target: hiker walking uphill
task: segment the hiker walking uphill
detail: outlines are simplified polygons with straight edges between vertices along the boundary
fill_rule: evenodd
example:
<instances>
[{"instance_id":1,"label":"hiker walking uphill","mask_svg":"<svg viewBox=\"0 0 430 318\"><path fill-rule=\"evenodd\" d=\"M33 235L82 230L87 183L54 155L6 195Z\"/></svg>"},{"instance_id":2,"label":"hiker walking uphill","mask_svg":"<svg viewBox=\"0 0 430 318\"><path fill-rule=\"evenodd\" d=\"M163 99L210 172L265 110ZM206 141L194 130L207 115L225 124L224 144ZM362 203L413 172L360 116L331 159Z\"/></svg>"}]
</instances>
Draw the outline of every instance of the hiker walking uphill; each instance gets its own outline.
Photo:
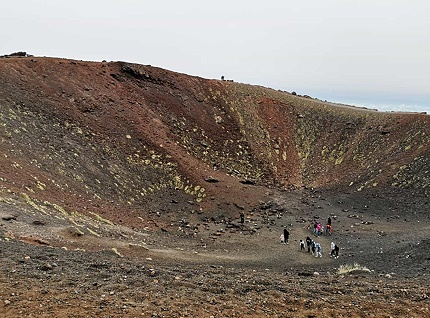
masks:
<instances>
[{"instance_id":1,"label":"hiker walking uphill","mask_svg":"<svg viewBox=\"0 0 430 318\"><path fill-rule=\"evenodd\" d=\"M327 224L326 227L325 233L328 237L329 236L331 235L333 230L331 225L329 224Z\"/></svg>"},{"instance_id":2,"label":"hiker walking uphill","mask_svg":"<svg viewBox=\"0 0 430 318\"><path fill-rule=\"evenodd\" d=\"M336 260L339 256L339 247L333 242L331 242L331 248L330 257L334 257Z\"/></svg>"},{"instance_id":3,"label":"hiker walking uphill","mask_svg":"<svg viewBox=\"0 0 430 318\"><path fill-rule=\"evenodd\" d=\"M318 222L317 225L316 231L317 230L316 236L318 236L322 234L322 227L321 223Z\"/></svg>"},{"instance_id":4,"label":"hiker walking uphill","mask_svg":"<svg viewBox=\"0 0 430 318\"><path fill-rule=\"evenodd\" d=\"M335 245L335 250L334 248L335 254L334 252L335 256L336 260L339 256L339 246L337 245Z\"/></svg>"},{"instance_id":5,"label":"hiker walking uphill","mask_svg":"<svg viewBox=\"0 0 430 318\"><path fill-rule=\"evenodd\" d=\"M307 252L310 253L312 244L313 242L313 241L309 236L306 238Z\"/></svg>"},{"instance_id":6,"label":"hiker walking uphill","mask_svg":"<svg viewBox=\"0 0 430 318\"><path fill-rule=\"evenodd\" d=\"M322 248L321 244L317 242L316 244L315 242L315 257L322 257Z\"/></svg>"},{"instance_id":7,"label":"hiker walking uphill","mask_svg":"<svg viewBox=\"0 0 430 318\"><path fill-rule=\"evenodd\" d=\"M299 245L300 243L300 250L303 251L305 250L305 242L302 240L301 239Z\"/></svg>"},{"instance_id":8,"label":"hiker walking uphill","mask_svg":"<svg viewBox=\"0 0 430 318\"><path fill-rule=\"evenodd\" d=\"M284 238L284 243L287 244L288 244L289 236L290 234L287 228L284 228L283 232Z\"/></svg>"},{"instance_id":9,"label":"hiker walking uphill","mask_svg":"<svg viewBox=\"0 0 430 318\"><path fill-rule=\"evenodd\" d=\"M313 232L315 236L318 236L322 234L322 224L320 222L314 221L313 224Z\"/></svg>"},{"instance_id":10,"label":"hiker walking uphill","mask_svg":"<svg viewBox=\"0 0 430 318\"><path fill-rule=\"evenodd\" d=\"M330 236L332 233L333 232L332 221L331 217L328 217L327 223L326 225L325 234L328 236Z\"/></svg>"}]
</instances>

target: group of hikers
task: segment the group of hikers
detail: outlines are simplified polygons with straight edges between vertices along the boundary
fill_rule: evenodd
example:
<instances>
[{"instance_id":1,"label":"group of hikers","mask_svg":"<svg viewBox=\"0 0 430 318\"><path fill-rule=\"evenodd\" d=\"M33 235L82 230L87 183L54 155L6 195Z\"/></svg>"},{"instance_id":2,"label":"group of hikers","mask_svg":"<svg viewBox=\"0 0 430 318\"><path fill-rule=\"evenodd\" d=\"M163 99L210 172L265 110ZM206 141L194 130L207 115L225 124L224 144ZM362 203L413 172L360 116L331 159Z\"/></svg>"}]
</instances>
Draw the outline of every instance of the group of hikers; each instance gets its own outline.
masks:
<instances>
[{"instance_id":1,"label":"group of hikers","mask_svg":"<svg viewBox=\"0 0 430 318\"><path fill-rule=\"evenodd\" d=\"M320 243L313 240L308 236L306 239L307 252L310 253L312 250L312 254L316 257L322 257L322 247ZM339 256L339 246L333 242L331 242L331 248L330 257L338 258ZM300 240L300 247L301 251L305 251L305 242L302 240Z\"/></svg>"},{"instance_id":2,"label":"group of hikers","mask_svg":"<svg viewBox=\"0 0 430 318\"><path fill-rule=\"evenodd\" d=\"M300 240L300 247L301 251L305 251L307 246L307 252L310 253L316 257L322 257L322 247L320 243L315 241L308 236L305 241ZM313 224L314 225L313 230L314 235L318 237L323 233L323 228L320 222L314 221ZM331 242L331 246L330 257L339 258L339 246L333 242ZM282 233L280 237L281 243L288 244L290 234L287 228L284 228ZM325 229L325 235L331 235L333 229L331 223L331 219L329 216Z\"/></svg>"},{"instance_id":3,"label":"group of hikers","mask_svg":"<svg viewBox=\"0 0 430 318\"><path fill-rule=\"evenodd\" d=\"M314 221L313 224L313 232L315 236L319 236L325 233L325 235L329 236L332 234L333 230L333 228L331 223L331 219L329 216L328 218L325 229L324 228L320 222Z\"/></svg>"}]
</instances>

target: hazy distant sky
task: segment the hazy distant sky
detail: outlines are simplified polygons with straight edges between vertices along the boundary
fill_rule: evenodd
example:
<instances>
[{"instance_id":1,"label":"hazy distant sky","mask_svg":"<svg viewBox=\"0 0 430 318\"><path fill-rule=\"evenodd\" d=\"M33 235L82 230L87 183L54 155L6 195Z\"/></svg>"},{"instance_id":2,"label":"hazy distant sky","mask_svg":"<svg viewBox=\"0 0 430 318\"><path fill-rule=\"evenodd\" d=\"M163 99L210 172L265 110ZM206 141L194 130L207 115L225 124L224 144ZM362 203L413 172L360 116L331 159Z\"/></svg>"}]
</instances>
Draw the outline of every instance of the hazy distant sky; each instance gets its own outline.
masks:
<instances>
[{"instance_id":1,"label":"hazy distant sky","mask_svg":"<svg viewBox=\"0 0 430 318\"><path fill-rule=\"evenodd\" d=\"M430 111L430 0L312 0L218 1L162 0L152 1L112 0L94 1L38 0L2 1L0 17L0 55L21 51L38 56L51 56L94 61L124 61L151 65L187 74L219 79L223 75L227 79L305 94L324 100L361 105L382 110Z\"/></svg>"}]
</instances>

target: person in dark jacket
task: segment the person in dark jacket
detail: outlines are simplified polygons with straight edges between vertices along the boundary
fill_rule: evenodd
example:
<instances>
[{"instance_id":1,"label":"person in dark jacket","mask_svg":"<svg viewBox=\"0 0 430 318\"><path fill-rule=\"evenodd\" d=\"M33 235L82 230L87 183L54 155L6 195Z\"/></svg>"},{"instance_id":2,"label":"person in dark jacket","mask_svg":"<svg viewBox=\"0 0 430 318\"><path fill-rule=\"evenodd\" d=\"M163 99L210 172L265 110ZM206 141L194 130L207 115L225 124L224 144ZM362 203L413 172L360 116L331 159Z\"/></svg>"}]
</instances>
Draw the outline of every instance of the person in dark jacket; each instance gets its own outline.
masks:
<instances>
[{"instance_id":1,"label":"person in dark jacket","mask_svg":"<svg viewBox=\"0 0 430 318\"><path fill-rule=\"evenodd\" d=\"M336 260L339 256L339 246L337 245L336 246L335 244L334 253Z\"/></svg>"},{"instance_id":2,"label":"person in dark jacket","mask_svg":"<svg viewBox=\"0 0 430 318\"><path fill-rule=\"evenodd\" d=\"M308 252L310 253L311 249L311 247L313 240L308 236L306 239L306 243Z\"/></svg>"},{"instance_id":3,"label":"person in dark jacket","mask_svg":"<svg viewBox=\"0 0 430 318\"><path fill-rule=\"evenodd\" d=\"M288 244L289 236L290 234L287 228L284 228L284 243L287 244Z\"/></svg>"},{"instance_id":4,"label":"person in dark jacket","mask_svg":"<svg viewBox=\"0 0 430 318\"><path fill-rule=\"evenodd\" d=\"M331 250L330 257L338 258L339 256L339 246L333 242L331 244Z\"/></svg>"}]
</instances>

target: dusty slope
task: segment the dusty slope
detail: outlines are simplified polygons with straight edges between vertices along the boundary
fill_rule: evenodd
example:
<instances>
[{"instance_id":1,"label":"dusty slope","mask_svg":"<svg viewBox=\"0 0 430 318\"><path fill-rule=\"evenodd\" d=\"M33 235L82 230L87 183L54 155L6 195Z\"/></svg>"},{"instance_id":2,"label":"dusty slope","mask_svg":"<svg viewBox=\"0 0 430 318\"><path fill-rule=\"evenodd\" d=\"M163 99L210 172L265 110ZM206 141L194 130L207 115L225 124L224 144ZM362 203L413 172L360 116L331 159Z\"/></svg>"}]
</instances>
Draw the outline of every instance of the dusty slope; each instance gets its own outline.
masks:
<instances>
[{"instance_id":1,"label":"dusty slope","mask_svg":"<svg viewBox=\"0 0 430 318\"><path fill-rule=\"evenodd\" d=\"M85 205L91 198L94 202L88 208L95 210L109 210L105 203L108 199L121 204L121 208L139 209L160 192L170 192L175 195L189 196L193 200L215 195L217 201L220 193L241 200L243 188L237 187L237 180L248 178L258 183L316 187L335 187L349 185L355 190L379 185L405 187L428 194L429 185L430 117L422 114L390 114L333 105L268 89L223 81L201 79L146 66L123 63L95 63L45 58L0 59L2 139L2 151L9 156L2 158L3 176L14 189L31 188L31 197L48 199L54 193L65 201L61 206L76 205L77 195L85 196ZM219 183L204 182L208 175L223 181ZM212 168L215 163L221 171L216 173ZM253 204L245 201L239 205ZM81 203L79 209L87 208Z\"/></svg>"},{"instance_id":2,"label":"dusty slope","mask_svg":"<svg viewBox=\"0 0 430 318\"><path fill-rule=\"evenodd\" d=\"M385 113L333 104L251 85L192 77L153 67L120 62L100 63L36 57L0 59L0 221L2 270L0 295L9 316L29 316L45 300L30 301L42 290L58 301L36 316L50 316L55 309L65 317L122 315L124 306L133 308L127 315L197 316L202 303L211 302L205 314L216 316L289 316L308 316L329 301L325 316L354 315L378 305L385 310L374 316L409 314L419 318L429 312L427 272L429 268L429 187L430 115ZM315 219L324 221L330 214L336 222L333 237L319 238L326 253L321 260L297 249L297 242L311 233L305 226ZM334 269L346 262L359 262L375 271L361 284L339 282ZM291 245L279 247L278 238L283 226L288 226L293 235ZM331 239L342 246L341 258L337 260L326 257ZM132 290L126 289L122 268L136 280L145 281ZM14 283L27 280L35 286L28 296ZM242 269L251 278L256 270L262 281L243 282L240 277ZM297 280L297 273L319 271L322 276ZM66 249L109 250L97 254L62 251ZM313 305L313 290L326 295L325 301ZM156 267L162 278L145 270L134 272L139 266ZM397 277L414 277L392 284L385 274ZM108 302L93 286L100 286L105 293L113 291ZM220 302L224 293L231 293L237 300ZM171 286L176 280L182 296L173 301L177 292ZM239 212L245 212L246 224L238 223ZM96 274L97 280L82 284L84 278ZM393 305L383 303L391 297L401 303ZM20 241L54 248L25 246ZM81 300L88 301L87 307L77 308ZM320 279L331 286L324 289L318 283ZM63 294L52 292L60 287L68 291ZM105 272L106 263L113 264L113 269ZM138 294L149 290L144 301ZM160 310L160 296L167 311ZM82 273L79 279L73 278L74 272ZM249 299L247 309L241 305ZM399 286L408 291L399 293Z\"/></svg>"}]
</instances>

